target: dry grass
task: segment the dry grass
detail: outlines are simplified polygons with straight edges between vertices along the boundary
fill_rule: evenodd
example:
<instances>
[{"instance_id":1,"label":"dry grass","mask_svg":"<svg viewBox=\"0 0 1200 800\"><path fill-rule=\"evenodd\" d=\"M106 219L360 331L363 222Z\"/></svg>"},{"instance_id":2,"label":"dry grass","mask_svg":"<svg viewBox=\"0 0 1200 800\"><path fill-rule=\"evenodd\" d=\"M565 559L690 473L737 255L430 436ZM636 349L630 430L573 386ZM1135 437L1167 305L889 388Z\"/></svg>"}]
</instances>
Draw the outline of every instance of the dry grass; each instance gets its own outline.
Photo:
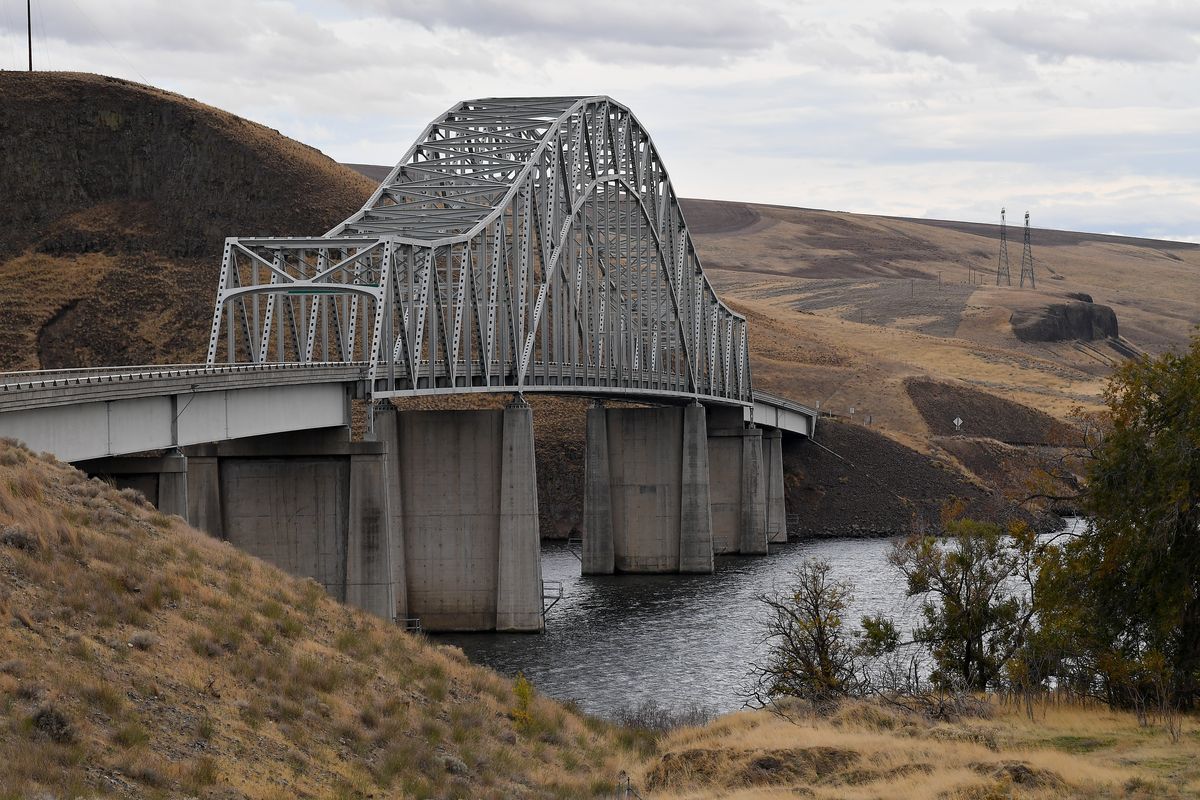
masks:
<instances>
[{"instance_id":1,"label":"dry grass","mask_svg":"<svg viewBox=\"0 0 1200 800\"><path fill-rule=\"evenodd\" d=\"M437 646L331 601L315 583L293 578L146 506L135 494L119 492L62 464L0 441L0 717L0 798L37 796L172 796L218 792L223 797L590 797L609 792L619 772L641 759L609 727L535 695L520 725L512 719L517 702L511 681L469 663L458 649Z\"/></svg>"},{"instance_id":2,"label":"dry grass","mask_svg":"<svg viewBox=\"0 0 1200 800\"><path fill-rule=\"evenodd\" d=\"M1076 349L1071 343L1022 343L1013 336L1007 322L1012 310L1061 301L1064 292L1085 292L1116 310L1124 336L1151 353L1186 342L1200 313L1200 248L1182 244L1047 231L1034 232L1034 254L1039 276L1038 291L967 284L970 270L995 271L996 229L803 209L687 200L701 212L696 245L716 285L733 306L753 319L751 343L756 384L843 413L853 405L858 416L873 415L875 425L906 444L930 451L929 431L903 390L903 380L914 375L965 383L1064 418L1075 405L1096 405L1111 365ZM948 328L934 334L921 329L936 317L946 318ZM721 225L726 218L739 224Z\"/></svg>"},{"instance_id":3,"label":"dry grass","mask_svg":"<svg viewBox=\"0 0 1200 800\"><path fill-rule=\"evenodd\" d=\"M830 718L806 717L795 724L761 711L729 715L704 728L677 731L661 743L662 756L649 761L638 776L643 784L658 788L653 797L675 800L714 797L757 799L806 797L853 800L904 798L938 800L990 800L994 798L1200 798L1200 725L1193 719L1185 736L1176 744L1163 729L1139 727L1134 716L1095 707L1039 705L1031 722L1018 709L997 705L991 718L938 724L873 702L848 703Z\"/></svg>"}]
</instances>

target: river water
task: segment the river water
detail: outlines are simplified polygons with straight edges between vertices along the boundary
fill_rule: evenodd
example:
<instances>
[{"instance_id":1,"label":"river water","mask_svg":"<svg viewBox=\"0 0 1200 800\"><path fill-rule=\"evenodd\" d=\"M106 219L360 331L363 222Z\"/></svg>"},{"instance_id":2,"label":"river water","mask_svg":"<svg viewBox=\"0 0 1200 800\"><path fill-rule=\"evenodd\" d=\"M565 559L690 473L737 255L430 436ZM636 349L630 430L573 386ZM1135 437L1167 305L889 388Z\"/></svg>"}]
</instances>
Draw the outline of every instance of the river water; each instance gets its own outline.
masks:
<instances>
[{"instance_id":1,"label":"river water","mask_svg":"<svg viewBox=\"0 0 1200 800\"><path fill-rule=\"evenodd\" d=\"M789 542L773 546L766 557L717 557L715 574L580 576L580 562L565 544L546 542L542 550L543 579L563 581L564 597L547 615L545 634L441 634L435 639L461 647L471 660L511 676L521 670L541 693L562 700L575 700L587 712L605 717L648 700L675 711L701 706L717 714L735 710L744 704L750 664L767 653L762 634L766 608L754 597L791 584L790 576L805 558L818 557L830 561L835 578L853 583L856 596L846 620L854 624L865 614L888 613L906 630L916 621L920 600L906 598L904 583L886 558L894 540L841 538Z\"/></svg>"}]
</instances>

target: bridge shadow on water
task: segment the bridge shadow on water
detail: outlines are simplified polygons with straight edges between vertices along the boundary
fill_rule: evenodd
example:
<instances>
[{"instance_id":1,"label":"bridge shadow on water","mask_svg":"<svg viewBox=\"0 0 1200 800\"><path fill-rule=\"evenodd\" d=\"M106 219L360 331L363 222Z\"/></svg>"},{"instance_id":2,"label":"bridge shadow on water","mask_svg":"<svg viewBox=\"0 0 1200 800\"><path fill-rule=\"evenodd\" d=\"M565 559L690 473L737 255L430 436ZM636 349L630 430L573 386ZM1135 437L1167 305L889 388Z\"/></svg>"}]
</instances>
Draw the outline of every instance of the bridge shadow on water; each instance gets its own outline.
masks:
<instances>
[{"instance_id":1,"label":"bridge shadow on water","mask_svg":"<svg viewBox=\"0 0 1200 800\"><path fill-rule=\"evenodd\" d=\"M915 605L904 597L904 587L885 562L891 539L829 539L772 545L769 557L718 556L715 574L580 576L580 563L564 543L542 544L543 579L563 581L564 597L548 614L545 634L438 634L433 640L460 646L472 660L511 676L521 670L539 691L558 699L577 701L585 711L606 717L651 698L663 707L678 710L702 706L720 714L742 707L750 664L765 653L762 635L765 609L755 596L789 584L789 576L807 556L830 559L836 575L856 585L856 600L848 619L886 610L907 624L915 617Z\"/></svg>"}]
</instances>

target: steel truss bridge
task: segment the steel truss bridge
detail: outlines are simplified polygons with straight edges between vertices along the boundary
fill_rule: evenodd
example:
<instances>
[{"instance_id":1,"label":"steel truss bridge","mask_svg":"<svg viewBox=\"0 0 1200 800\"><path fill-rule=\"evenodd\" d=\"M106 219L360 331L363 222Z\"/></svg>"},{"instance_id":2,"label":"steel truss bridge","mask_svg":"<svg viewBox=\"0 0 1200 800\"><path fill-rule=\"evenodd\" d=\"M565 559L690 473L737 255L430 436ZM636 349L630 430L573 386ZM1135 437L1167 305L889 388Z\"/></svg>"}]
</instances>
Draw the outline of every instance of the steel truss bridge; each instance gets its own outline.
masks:
<instances>
[{"instance_id":1,"label":"steel truss bridge","mask_svg":"<svg viewBox=\"0 0 1200 800\"><path fill-rule=\"evenodd\" d=\"M606 96L486 99L460 102L433 121L360 210L320 238L229 238L225 244L207 359L207 365L366 362L371 397L492 391L543 391L652 398L665 396L748 406L753 403L745 319L723 305L705 276L667 172L649 135L629 109Z\"/></svg>"},{"instance_id":2,"label":"steel truss bridge","mask_svg":"<svg viewBox=\"0 0 1200 800\"><path fill-rule=\"evenodd\" d=\"M741 407L747 420L811 437L817 414L795 402L752 390L746 320L720 302L702 268L666 169L647 132L626 107L606 97L514 98L462 101L433 121L360 210L321 237L235 237L225 242L206 364L95 368L0 375L0 433L72 461L326 426L349 425L347 394L370 400L409 395L481 392L550 392L666 403L698 402Z\"/></svg>"}]
</instances>

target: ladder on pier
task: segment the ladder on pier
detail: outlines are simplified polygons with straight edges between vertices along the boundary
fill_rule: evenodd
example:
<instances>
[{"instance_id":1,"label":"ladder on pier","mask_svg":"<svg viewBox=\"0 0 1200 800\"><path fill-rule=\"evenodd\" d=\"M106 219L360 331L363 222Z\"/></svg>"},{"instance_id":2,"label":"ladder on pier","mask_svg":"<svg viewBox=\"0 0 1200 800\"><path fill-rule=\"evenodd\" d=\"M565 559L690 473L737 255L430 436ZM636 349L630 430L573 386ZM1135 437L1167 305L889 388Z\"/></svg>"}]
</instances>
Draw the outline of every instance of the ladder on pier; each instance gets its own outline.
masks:
<instances>
[{"instance_id":1,"label":"ladder on pier","mask_svg":"<svg viewBox=\"0 0 1200 800\"><path fill-rule=\"evenodd\" d=\"M543 607L542 617L545 618L551 609L561 601L564 593L562 581L556 580L543 580L542 585Z\"/></svg>"}]
</instances>

